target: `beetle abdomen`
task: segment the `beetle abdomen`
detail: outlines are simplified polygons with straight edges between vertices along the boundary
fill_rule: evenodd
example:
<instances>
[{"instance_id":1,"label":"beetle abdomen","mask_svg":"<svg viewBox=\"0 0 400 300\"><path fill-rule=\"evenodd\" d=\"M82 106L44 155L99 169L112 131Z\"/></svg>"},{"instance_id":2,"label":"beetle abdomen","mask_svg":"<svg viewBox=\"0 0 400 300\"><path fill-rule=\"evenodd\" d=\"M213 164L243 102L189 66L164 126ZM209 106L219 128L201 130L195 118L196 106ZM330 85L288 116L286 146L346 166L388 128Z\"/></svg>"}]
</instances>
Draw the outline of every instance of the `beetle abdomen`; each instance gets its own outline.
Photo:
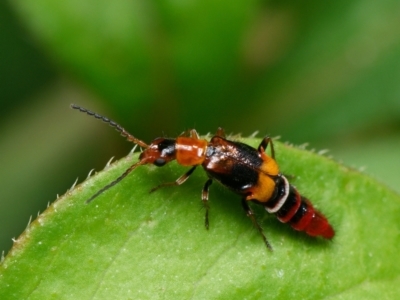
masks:
<instances>
[{"instance_id":1,"label":"beetle abdomen","mask_svg":"<svg viewBox=\"0 0 400 300\"><path fill-rule=\"evenodd\" d=\"M264 204L267 211L271 213L275 213L278 219L283 223L289 223L293 229L304 232L311 236L321 236L327 239L332 239L335 233L333 229L324 215L314 208L310 201L305 197L300 195L296 188L289 184L288 181L282 174L277 182L277 190L280 191L275 197Z\"/></svg>"}]
</instances>

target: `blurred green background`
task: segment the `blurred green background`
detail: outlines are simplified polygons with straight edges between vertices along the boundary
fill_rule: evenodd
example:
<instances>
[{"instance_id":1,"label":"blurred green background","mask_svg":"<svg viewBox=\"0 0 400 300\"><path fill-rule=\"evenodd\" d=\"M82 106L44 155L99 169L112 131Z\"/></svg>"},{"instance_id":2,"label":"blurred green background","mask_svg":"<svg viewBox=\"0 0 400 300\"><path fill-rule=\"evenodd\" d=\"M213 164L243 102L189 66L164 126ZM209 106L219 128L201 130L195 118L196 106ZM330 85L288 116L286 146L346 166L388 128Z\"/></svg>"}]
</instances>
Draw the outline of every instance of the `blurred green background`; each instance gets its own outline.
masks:
<instances>
[{"instance_id":1,"label":"blurred green background","mask_svg":"<svg viewBox=\"0 0 400 300\"><path fill-rule=\"evenodd\" d=\"M0 124L0 186L0 250L8 251L12 244L11 237L17 237L27 225L30 216L34 217L71 186L77 177L83 182L90 169L101 170L112 155L119 158L127 154L132 147L112 129L68 108L71 103L76 103L116 120L132 133L147 142L160 135L175 136L186 129L195 128L201 133L214 132L219 125L229 132L249 135L258 129L261 135L269 134L298 145L306 143L317 150L329 149L334 158L356 168L366 167L366 172L398 191L400 175L400 2L395 0L382 1L360 0L326 2L318 1L233 1L188 0L172 1L127 0L114 1L95 0L14 0L0 3L0 86L2 105Z\"/></svg>"}]
</instances>

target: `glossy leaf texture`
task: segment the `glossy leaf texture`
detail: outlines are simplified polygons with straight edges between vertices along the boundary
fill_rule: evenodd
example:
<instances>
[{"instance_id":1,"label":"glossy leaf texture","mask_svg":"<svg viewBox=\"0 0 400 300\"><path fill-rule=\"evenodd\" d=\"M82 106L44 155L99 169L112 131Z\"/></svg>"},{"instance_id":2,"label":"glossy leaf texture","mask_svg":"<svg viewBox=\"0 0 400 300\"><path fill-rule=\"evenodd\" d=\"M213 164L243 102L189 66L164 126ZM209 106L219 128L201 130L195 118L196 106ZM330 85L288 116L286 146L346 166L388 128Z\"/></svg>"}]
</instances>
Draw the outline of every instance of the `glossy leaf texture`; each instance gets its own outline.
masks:
<instances>
[{"instance_id":1,"label":"glossy leaf texture","mask_svg":"<svg viewBox=\"0 0 400 300\"><path fill-rule=\"evenodd\" d=\"M210 187L210 230L204 228L204 210L201 205L201 190L207 178L200 167L183 186L164 188L150 194L149 190L160 183L176 180L186 169L174 163L161 168L150 166L140 167L120 183L87 205L84 201L102 187L113 180L138 159L136 154L122 159L80 184L57 200L31 224L18 239L0 266L0 299L263 299L377 299L393 299L400 294L400 261L396 259L400 246L400 197L384 186L356 170L350 169L326 157L276 142L277 159L284 174L293 175L292 183L328 217L337 232L333 241L314 239L293 230L257 206L253 206L273 248L273 253L267 250L259 235L241 209L239 197L216 183ZM247 143L257 147L260 139L243 139Z\"/></svg>"}]
</instances>

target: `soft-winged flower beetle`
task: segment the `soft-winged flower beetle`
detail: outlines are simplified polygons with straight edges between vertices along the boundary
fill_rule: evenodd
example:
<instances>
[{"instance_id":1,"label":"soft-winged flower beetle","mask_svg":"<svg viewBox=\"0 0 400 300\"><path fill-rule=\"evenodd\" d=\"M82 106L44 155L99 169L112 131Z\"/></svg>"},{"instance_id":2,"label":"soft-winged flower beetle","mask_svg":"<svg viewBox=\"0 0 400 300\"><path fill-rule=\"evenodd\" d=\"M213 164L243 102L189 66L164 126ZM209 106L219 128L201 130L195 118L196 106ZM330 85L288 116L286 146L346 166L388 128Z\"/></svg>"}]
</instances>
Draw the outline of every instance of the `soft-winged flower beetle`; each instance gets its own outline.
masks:
<instances>
[{"instance_id":1,"label":"soft-winged flower beetle","mask_svg":"<svg viewBox=\"0 0 400 300\"><path fill-rule=\"evenodd\" d=\"M157 138L149 145L133 136L114 121L72 103L72 108L101 120L112 126L130 141L144 149L139 156L139 161L128 168L125 172L112 182L105 186L88 199L87 204L110 188L118 183L139 166L147 164L153 164L160 167L174 160L179 164L191 168L174 182L166 183L157 186L150 191L152 192L163 186L180 185L184 183L198 166L202 166L209 177L202 190L201 198L205 209L205 227L209 229L209 188L213 181L217 181L242 197L242 207L261 235L267 247L272 251L272 247L268 241L248 202L254 202L263 206L269 213L273 213L283 223L287 223L295 230L302 231L311 236L320 236L327 239L332 239L334 235L334 230L324 215L314 208L308 199L299 194L296 188L291 185L286 177L280 173L275 157L273 142L270 137L264 137L257 149L243 143L226 139L224 130L219 127L216 133L209 141L200 138L197 132L193 129L182 134L175 139L169 138ZM264 152L270 144L271 157Z\"/></svg>"}]
</instances>

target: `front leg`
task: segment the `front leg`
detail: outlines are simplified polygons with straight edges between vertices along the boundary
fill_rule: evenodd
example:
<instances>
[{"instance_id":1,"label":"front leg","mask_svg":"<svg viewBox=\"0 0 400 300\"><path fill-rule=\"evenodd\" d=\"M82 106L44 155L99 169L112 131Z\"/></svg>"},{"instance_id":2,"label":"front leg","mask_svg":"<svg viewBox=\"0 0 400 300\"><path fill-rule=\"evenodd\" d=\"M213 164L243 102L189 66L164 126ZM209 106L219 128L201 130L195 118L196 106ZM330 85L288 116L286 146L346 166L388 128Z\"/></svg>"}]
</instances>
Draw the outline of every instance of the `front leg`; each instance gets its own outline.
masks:
<instances>
[{"instance_id":1,"label":"front leg","mask_svg":"<svg viewBox=\"0 0 400 300\"><path fill-rule=\"evenodd\" d=\"M190 169L186 172L186 173L179 177L176 181L172 182L163 183L151 189L150 192L151 193L162 187L171 186L175 186L183 184L190 176L193 172L197 166L194 166Z\"/></svg>"},{"instance_id":2,"label":"front leg","mask_svg":"<svg viewBox=\"0 0 400 300\"><path fill-rule=\"evenodd\" d=\"M189 137L195 139L199 139L199 135L195 129L190 129L192 130L187 130L181 133L179 136Z\"/></svg>"},{"instance_id":3,"label":"front leg","mask_svg":"<svg viewBox=\"0 0 400 300\"><path fill-rule=\"evenodd\" d=\"M251 220L254 225L257 229L261 235L267 247L270 251L273 251L271 244L268 241L261 226L260 225L257 220L252 209L250 207L245 199L242 199L242 206L247 215Z\"/></svg>"}]
</instances>

